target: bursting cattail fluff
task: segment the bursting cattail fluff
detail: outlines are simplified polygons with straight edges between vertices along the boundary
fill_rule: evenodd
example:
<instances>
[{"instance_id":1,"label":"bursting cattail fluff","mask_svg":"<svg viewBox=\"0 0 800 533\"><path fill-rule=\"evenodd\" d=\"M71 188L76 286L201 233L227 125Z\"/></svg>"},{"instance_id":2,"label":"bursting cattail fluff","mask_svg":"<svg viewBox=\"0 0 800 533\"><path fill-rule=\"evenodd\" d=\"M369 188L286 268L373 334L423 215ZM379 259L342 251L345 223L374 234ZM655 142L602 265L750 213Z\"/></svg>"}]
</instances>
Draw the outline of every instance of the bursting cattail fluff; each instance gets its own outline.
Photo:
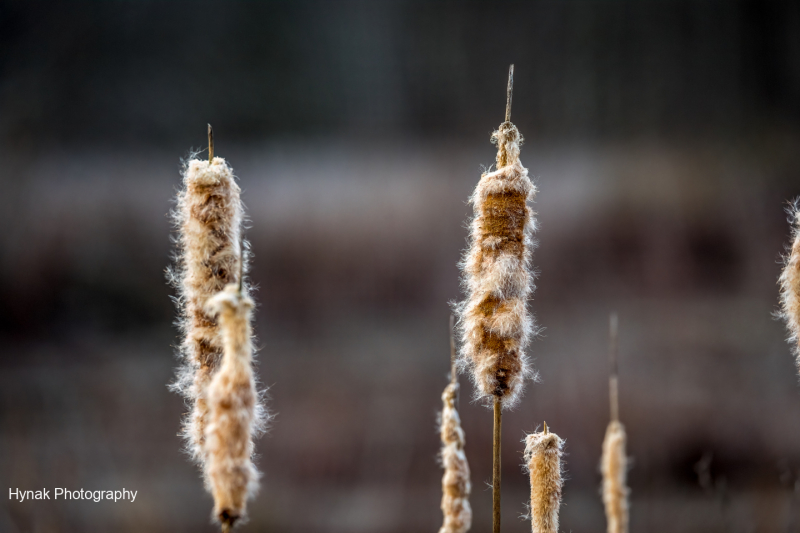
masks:
<instances>
[{"instance_id":1,"label":"bursting cattail fluff","mask_svg":"<svg viewBox=\"0 0 800 533\"><path fill-rule=\"evenodd\" d=\"M442 444L441 456L442 464L445 470L442 481L442 489L443 493L441 507L444 517L444 522L438 533L465 533L470 529L472 520L472 512L469 500L471 489L470 474L469 467L464 450L465 442L465 435L460 423L460 418L455 406L456 397L459 385L454 382L445 387L442 397L444 406L441 414L440 433Z\"/></svg>"},{"instance_id":2,"label":"bursting cattail fluff","mask_svg":"<svg viewBox=\"0 0 800 533\"><path fill-rule=\"evenodd\" d=\"M208 299L231 283L237 283L242 267L240 253L243 248L240 244L243 213L239 187L235 181L233 172L224 159L217 157L211 162L193 159L186 163L183 172L183 189L179 192L173 217L178 230L176 269L169 273L172 283L176 288L183 339L180 350L184 363L173 388L185 395L193 411L184 419L183 433L192 456L203 466L205 455L205 431L208 419L207 390L222 354L222 343L217 321L205 308Z\"/></svg>"},{"instance_id":3,"label":"bursting cattail fluff","mask_svg":"<svg viewBox=\"0 0 800 533\"><path fill-rule=\"evenodd\" d=\"M793 351L800 366L800 200L798 198L788 210L792 227L792 245L784 259L784 267L779 279L781 291L780 295L781 309L777 314L785 321L789 334L788 340L793 346Z\"/></svg>"},{"instance_id":4,"label":"bursting cattail fluff","mask_svg":"<svg viewBox=\"0 0 800 533\"><path fill-rule=\"evenodd\" d=\"M603 444L601 466L603 481L603 498L607 522L607 533L628 533L628 496L629 490L626 483L627 468L626 449L626 435L624 427L619 421L614 420L608 425Z\"/></svg>"},{"instance_id":5,"label":"bursting cattail fluff","mask_svg":"<svg viewBox=\"0 0 800 533\"><path fill-rule=\"evenodd\" d=\"M534 198L536 189L519 159L521 136L512 122L504 122L491 137L498 147L497 170L483 174L470 200L474 209L474 217L471 223L470 246L461 265L463 273L463 284L467 293L466 299L457 306L461 336L460 365L469 368L476 386L476 397L488 400L496 396L504 407L510 407L520 398L525 378L533 374L524 351L534 331L533 320L527 309L527 300L534 288L531 268L532 234L535 229L534 213L528 205Z\"/></svg>"},{"instance_id":6,"label":"bursting cattail fluff","mask_svg":"<svg viewBox=\"0 0 800 533\"><path fill-rule=\"evenodd\" d=\"M206 449L206 470L209 484L215 503L214 514L223 525L232 526L235 521L244 516L247 498L255 493L258 487L258 473L252 461L254 436L261 430L262 416L252 366L251 314L253 306L252 300L242 293L239 286L232 284L206 302L206 309L219 320L224 349L222 361L208 388L208 405L209 415L205 431Z\"/></svg>"},{"instance_id":7,"label":"bursting cattail fluff","mask_svg":"<svg viewBox=\"0 0 800 533\"><path fill-rule=\"evenodd\" d=\"M530 478L531 492L530 509L531 513L532 533L558 533L559 521L559 509L561 504L562 490L562 470L561 457L564 443L555 433L545 431L526 436L525 460Z\"/></svg>"}]
</instances>

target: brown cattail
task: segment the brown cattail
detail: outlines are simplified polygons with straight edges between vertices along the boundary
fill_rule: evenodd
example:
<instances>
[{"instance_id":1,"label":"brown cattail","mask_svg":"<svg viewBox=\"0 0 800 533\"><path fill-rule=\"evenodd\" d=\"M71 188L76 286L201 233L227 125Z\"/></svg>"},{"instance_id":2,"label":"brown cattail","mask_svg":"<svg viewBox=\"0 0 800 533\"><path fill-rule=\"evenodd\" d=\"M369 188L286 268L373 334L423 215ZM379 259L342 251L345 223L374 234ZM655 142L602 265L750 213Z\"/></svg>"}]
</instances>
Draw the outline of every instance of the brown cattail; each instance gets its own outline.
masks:
<instances>
[{"instance_id":1,"label":"brown cattail","mask_svg":"<svg viewBox=\"0 0 800 533\"><path fill-rule=\"evenodd\" d=\"M601 467L603 479L603 498L607 521L607 533L628 533L628 489L626 483L627 466L626 451L626 436L624 427L618 420L612 420L608 426L603 444Z\"/></svg>"},{"instance_id":2,"label":"brown cattail","mask_svg":"<svg viewBox=\"0 0 800 533\"><path fill-rule=\"evenodd\" d=\"M208 404L209 416L205 431L206 445L206 470L209 484L215 503L214 514L227 529L237 520L245 515L246 499L258 489L258 473L252 461L254 436L261 430L261 414L252 367L251 315L253 304L252 300L241 292L241 288L235 284L231 284L207 302L206 309L214 316L218 317L224 349L223 361L208 387Z\"/></svg>"},{"instance_id":3,"label":"brown cattail","mask_svg":"<svg viewBox=\"0 0 800 533\"><path fill-rule=\"evenodd\" d=\"M218 365L222 352L222 343L217 322L204 306L209 298L223 289L227 284L239 282L242 257L241 229L243 217L243 208L240 198L240 188L236 183L231 169L224 159L217 157L210 161L192 159L186 163L183 172L183 189L179 192L173 217L179 232L176 269L168 274L178 292L179 320L184 337L180 347L184 364L173 387L184 395L192 406L192 412L185 418L183 432L189 449L195 459L202 465L205 453L204 438L208 415L207 388Z\"/></svg>"},{"instance_id":4,"label":"brown cattail","mask_svg":"<svg viewBox=\"0 0 800 533\"><path fill-rule=\"evenodd\" d=\"M785 321L789 334L788 341L792 344L794 353L800 366L800 198L787 210L791 216L792 231L791 233L793 242L789 253L784 256L784 267L779 279L781 291L780 295L781 309L777 314Z\"/></svg>"},{"instance_id":5,"label":"brown cattail","mask_svg":"<svg viewBox=\"0 0 800 533\"><path fill-rule=\"evenodd\" d=\"M469 500L471 490L470 471L464 450L465 442L465 435L460 423L460 419L455 403L459 386L454 380L445 389L442 395L443 405L443 410L441 414L440 433L442 443L441 458L444 471L442 482L443 495L441 505L444 517L444 522L438 533L465 533L470 529L472 520L472 512Z\"/></svg>"},{"instance_id":6,"label":"brown cattail","mask_svg":"<svg viewBox=\"0 0 800 533\"><path fill-rule=\"evenodd\" d=\"M616 313L612 313L609 318L609 360L610 364L609 383L610 414L611 420L607 428L602 450L601 468L603 480L603 487L602 491L607 521L607 533L627 533L629 516L628 501L629 490L626 483L627 471L626 444L626 436L624 427L619 421L618 366L617 362L618 342L618 318Z\"/></svg>"},{"instance_id":7,"label":"brown cattail","mask_svg":"<svg viewBox=\"0 0 800 533\"><path fill-rule=\"evenodd\" d=\"M536 189L519 159L522 137L512 122L506 121L492 134L492 141L498 145L497 170L483 174L470 200L474 208L474 218L471 224L471 244L461 265L467 297L458 307L462 340L460 364L470 369L477 388L475 396L489 402L495 396L506 409L516 403L521 396L524 378L533 374L524 351L534 331L533 321L527 309L527 301L534 287L531 269L532 234L535 229L534 213L527 204L534 199Z\"/></svg>"},{"instance_id":8,"label":"brown cattail","mask_svg":"<svg viewBox=\"0 0 800 533\"><path fill-rule=\"evenodd\" d=\"M455 343L453 334L454 326L454 317L450 316L451 380L442 395L443 407L440 417L440 435L442 443L441 460L445 471L442 480L442 489L443 495L441 505L444 521L439 533L465 533L471 528L472 514L469 498L471 487L469 467L464 450L465 442L465 434L461 426L460 417L456 408L459 388L456 370Z\"/></svg>"},{"instance_id":9,"label":"brown cattail","mask_svg":"<svg viewBox=\"0 0 800 533\"><path fill-rule=\"evenodd\" d=\"M532 533L557 533L559 525L559 509L561 502L563 480L561 460L564 443L556 434L549 432L546 423L543 432L531 434L526 437L525 459L527 463L527 470L530 476L531 494L530 509L531 513Z\"/></svg>"}]
</instances>

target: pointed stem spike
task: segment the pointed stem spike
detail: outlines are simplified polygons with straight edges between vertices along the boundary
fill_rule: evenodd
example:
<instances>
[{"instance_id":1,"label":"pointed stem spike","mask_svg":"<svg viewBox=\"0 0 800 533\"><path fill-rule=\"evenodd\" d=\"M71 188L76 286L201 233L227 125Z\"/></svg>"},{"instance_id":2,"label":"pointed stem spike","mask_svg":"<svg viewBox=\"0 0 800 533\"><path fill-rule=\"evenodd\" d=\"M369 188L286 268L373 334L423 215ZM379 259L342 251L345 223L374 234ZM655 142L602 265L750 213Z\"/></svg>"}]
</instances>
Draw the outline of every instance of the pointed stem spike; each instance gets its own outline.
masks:
<instances>
[{"instance_id":1,"label":"pointed stem spike","mask_svg":"<svg viewBox=\"0 0 800 533\"><path fill-rule=\"evenodd\" d=\"M549 431L546 421L544 421L543 424L543 433L548 435Z\"/></svg>"},{"instance_id":2,"label":"pointed stem spike","mask_svg":"<svg viewBox=\"0 0 800 533\"><path fill-rule=\"evenodd\" d=\"M451 367L451 383L456 383L457 379L456 368L456 354L455 343L454 330L455 326L454 321L454 317L451 313L450 318L450 351Z\"/></svg>"},{"instance_id":3,"label":"pointed stem spike","mask_svg":"<svg viewBox=\"0 0 800 533\"><path fill-rule=\"evenodd\" d=\"M242 294L243 285L244 267L245 258L244 249L244 237L240 235L239 248L239 252L240 256L239 259L240 263L239 268L238 290L240 297Z\"/></svg>"},{"instance_id":4,"label":"pointed stem spike","mask_svg":"<svg viewBox=\"0 0 800 533\"><path fill-rule=\"evenodd\" d=\"M609 390L610 412L611 420L616 422L619 418L618 381L618 316L616 312L612 312L609 317Z\"/></svg>"},{"instance_id":5,"label":"pointed stem spike","mask_svg":"<svg viewBox=\"0 0 800 533\"><path fill-rule=\"evenodd\" d=\"M512 101L513 82L514 70L514 66L515 65L511 64L509 70L507 90L507 100L505 116L505 121L508 122L510 121Z\"/></svg>"},{"instance_id":6,"label":"pointed stem spike","mask_svg":"<svg viewBox=\"0 0 800 533\"><path fill-rule=\"evenodd\" d=\"M209 156L209 163L213 162L214 154L214 144L213 131L212 126L208 123L208 134Z\"/></svg>"}]
</instances>

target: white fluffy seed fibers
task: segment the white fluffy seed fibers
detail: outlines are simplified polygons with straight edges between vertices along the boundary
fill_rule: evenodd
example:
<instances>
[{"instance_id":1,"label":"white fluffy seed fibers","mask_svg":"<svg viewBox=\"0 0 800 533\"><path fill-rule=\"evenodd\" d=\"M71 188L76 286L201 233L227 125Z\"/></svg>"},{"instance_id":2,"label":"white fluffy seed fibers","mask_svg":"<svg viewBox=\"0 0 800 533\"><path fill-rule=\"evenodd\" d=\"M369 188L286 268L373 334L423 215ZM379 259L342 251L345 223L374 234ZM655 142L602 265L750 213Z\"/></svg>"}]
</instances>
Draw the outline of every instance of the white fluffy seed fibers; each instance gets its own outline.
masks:
<instances>
[{"instance_id":1,"label":"white fluffy seed fibers","mask_svg":"<svg viewBox=\"0 0 800 533\"><path fill-rule=\"evenodd\" d=\"M223 158L216 157L212 162L194 159L187 162L183 171L183 189L179 192L173 217L178 230L176 268L169 273L171 281L178 291L179 322L183 332L181 351L184 364L173 387L184 395L190 404L192 411L184 421L184 435L193 457L203 466L205 455L205 429L208 417L207 390L222 354L222 343L217 321L205 308L208 299L231 283L237 283L241 267L240 246L243 208L240 198L240 189L235 180L232 170Z\"/></svg>"},{"instance_id":2,"label":"white fluffy seed fibers","mask_svg":"<svg viewBox=\"0 0 800 533\"><path fill-rule=\"evenodd\" d=\"M465 436L455 404L459 383L450 383L445 389L442 395L443 407L440 423L440 434L442 443L441 460L445 471L442 480L442 498L441 507L444 517L444 522L438 533L465 533L470 529L472 521L472 512L469 500L471 490L470 471L464 450L465 442Z\"/></svg>"},{"instance_id":3,"label":"white fluffy seed fibers","mask_svg":"<svg viewBox=\"0 0 800 533\"><path fill-rule=\"evenodd\" d=\"M602 449L601 469L603 480L603 486L602 491L607 521L607 533L627 533L629 512L628 505L628 496L629 490L626 483L627 469L626 446L626 436L624 426L618 421L611 421L607 428Z\"/></svg>"},{"instance_id":4,"label":"white fluffy seed fibers","mask_svg":"<svg viewBox=\"0 0 800 533\"><path fill-rule=\"evenodd\" d=\"M558 533L559 521L559 510L561 503L563 481L561 460L564 443L557 435L551 432L540 432L526 436L525 458L528 472L530 476L531 494L530 507L531 515L532 533Z\"/></svg>"},{"instance_id":5,"label":"white fluffy seed fibers","mask_svg":"<svg viewBox=\"0 0 800 533\"><path fill-rule=\"evenodd\" d=\"M223 525L229 527L246 514L246 500L255 493L258 487L258 473L252 461L254 438L262 429L262 414L257 393L252 365L252 343L251 324L252 300L241 293L237 284L231 284L208 301L206 307L219 320L224 348L224 355L219 369L215 374L208 388L208 403L209 415L205 433L206 442L208 482L215 502L214 514Z\"/></svg>"},{"instance_id":6,"label":"white fluffy seed fibers","mask_svg":"<svg viewBox=\"0 0 800 533\"><path fill-rule=\"evenodd\" d=\"M789 333L788 340L792 346L798 365L800 365L800 198L794 202L789 212L791 216L792 232L792 244L788 254L784 258L784 267L779 278L781 310L777 313L785 322Z\"/></svg>"},{"instance_id":7,"label":"white fluffy seed fibers","mask_svg":"<svg viewBox=\"0 0 800 533\"><path fill-rule=\"evenodd\" d=\"M461 339L459 364L469 369L476 387L476 396L488 405L496 396L505 408L513 406L522 394L524 378L534 375L524 352L534 331L533 319L527 309L527 301L534 288L531 267L531 253L534 246L532 235L535 229L534 213L528 205L534 198L536 190L519 160L519 154L522 137L512 123L504 122L491 138L498 145L497 170L483 174L471 198L474 209L474 217L471 224L470 246L461 265L467 298L457 306Z\"/></svg>"}]
</instances>

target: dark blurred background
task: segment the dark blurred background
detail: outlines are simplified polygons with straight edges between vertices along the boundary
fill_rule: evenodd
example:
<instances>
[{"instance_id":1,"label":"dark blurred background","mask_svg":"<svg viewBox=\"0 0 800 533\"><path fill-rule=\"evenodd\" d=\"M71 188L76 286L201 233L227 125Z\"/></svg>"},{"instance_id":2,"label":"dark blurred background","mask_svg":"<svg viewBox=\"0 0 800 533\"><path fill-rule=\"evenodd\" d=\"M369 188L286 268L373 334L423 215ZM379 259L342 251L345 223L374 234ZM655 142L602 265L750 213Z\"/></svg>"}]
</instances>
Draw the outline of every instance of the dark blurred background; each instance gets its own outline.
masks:
<instances>
[{"instance_id":1,"label":"dark blurred background","mask_svg":"<svg viewBox=\"0 0 800 533\"><path fill-rule=\"evenodd\" d=\"M508 64L516 63L513 119L527 139L521 157L539 185L538 288L530 305L544 331L530 348L543 382L529 385L522 404L504 417L503 484L504 532L527 532L521 438L544 421L568 442L563 532L604 532L598 463L607 420L607 313L620 314L621 415L629 433L632 532L794 532L800 528L800 398L795 368L783 327L775 319L780 254L789 239L785 202L800 194L800 3L761 1L643 1L475 2L417 1L39 2L3 0L0 8L0 488L138 489L136 503L6 501L0 508L0 532L211 532L211 501L176 437L185 405L166 388L174 373L175 315L163 274L171 255L169 211L180 180L180 158L206 145L206 122L216 127L216 152L236 168L250 213L261 381L269 387L273 429L256 444L263 483L244 531L384 533L437 530L441 522L436 414L449 369L448 301L460 298L456 263L465 244L469 194L495 155L488 136L503 118ZM487 531L490 523L491 414L469 400L472 387L464 375L461 408L473 478L474 531Z\"/></svg>"}]
</instances>

